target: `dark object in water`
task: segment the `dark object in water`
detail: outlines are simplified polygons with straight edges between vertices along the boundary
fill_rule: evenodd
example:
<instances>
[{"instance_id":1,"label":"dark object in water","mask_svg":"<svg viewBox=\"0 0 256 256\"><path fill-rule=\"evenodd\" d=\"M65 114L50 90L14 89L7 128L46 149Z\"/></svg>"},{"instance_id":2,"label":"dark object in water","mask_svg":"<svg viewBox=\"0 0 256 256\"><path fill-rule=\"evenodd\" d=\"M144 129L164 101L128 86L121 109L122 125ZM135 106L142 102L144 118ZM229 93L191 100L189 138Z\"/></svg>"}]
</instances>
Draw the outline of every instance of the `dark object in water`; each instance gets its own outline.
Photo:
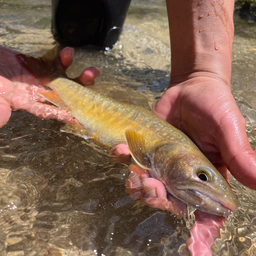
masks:
<instances>
[{"instance_id":1,"label":"dark object in water","mask_svg":"<svg viewBox=\"0 0 256 256\"><path fill-rule=\"evenodd\" d=\"M81 0L52 0L52 33L57 41L63 44L71 46L78 46L91 45L105 48L106 47L112 48L118 39L122 29L123 25L131 0L95 0L91 1Z\"/></svg>"},{"instance_id":2,"label":"dark object in water","mask_svg":"<svg viewBox=\"0 0 256 256\"><path fill-rule=\"evenodd\" d=\"M256 3L255 1L245 0L239 0L235 2L235 9L238 14L240 17L240 18L244 19L248 21L248 23L254 23L256 19Z\"/></svg>"}]
</instances>

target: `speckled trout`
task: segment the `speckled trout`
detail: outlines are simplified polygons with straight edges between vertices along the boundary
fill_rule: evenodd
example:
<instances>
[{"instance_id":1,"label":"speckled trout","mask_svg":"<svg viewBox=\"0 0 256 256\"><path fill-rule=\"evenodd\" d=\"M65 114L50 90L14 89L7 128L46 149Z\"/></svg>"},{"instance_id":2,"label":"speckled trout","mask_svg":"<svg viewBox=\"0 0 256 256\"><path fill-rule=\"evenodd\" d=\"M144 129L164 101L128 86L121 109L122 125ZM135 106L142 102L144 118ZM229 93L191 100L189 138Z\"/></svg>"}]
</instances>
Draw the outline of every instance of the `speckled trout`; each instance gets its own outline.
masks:
<instances>
[{"instance_id":1,"label":"speckled trout","mask_svg":"<svg viewBox=\"0 0 256 256\"><path fill-rule=\"evenodd\" d=\"M66 110L78 121L81 126L77 130L77 124L68 124L63 130L74 133L86 139L92 138L101 143L108 146L113 147L121 143L126 143L132 156L139 167L149 171L151 176L162 182L165 186L168 192L193 208L209 213L222 216L226 216L237 209L238 205L238 199L232 190L229 185L218 171L191 140L182 132L163 120L162 120L149 110L139 107L118 102L113 100L77 83L65 78L57 78L46 86L52 89L43 94L48 100L59 107Z\"/></svg>"}]
</instances>

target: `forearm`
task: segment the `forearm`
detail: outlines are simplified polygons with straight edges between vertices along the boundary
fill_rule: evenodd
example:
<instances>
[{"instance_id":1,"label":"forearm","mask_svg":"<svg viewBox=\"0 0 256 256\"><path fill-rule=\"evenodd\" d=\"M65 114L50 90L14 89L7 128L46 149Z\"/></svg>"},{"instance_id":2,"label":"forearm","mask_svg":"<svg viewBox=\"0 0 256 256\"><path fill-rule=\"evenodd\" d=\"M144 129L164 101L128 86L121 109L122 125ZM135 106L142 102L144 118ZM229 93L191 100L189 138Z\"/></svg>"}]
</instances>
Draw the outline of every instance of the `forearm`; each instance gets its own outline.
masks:
<instances>
[{"instance_id":1,"label":"forearm","mask_svg":"<svg viewBox=\"0 0 256 256\"><path fill-rule=\"evenodd\" d=\"M171 83L178 83L190 78L201 75L210 76L223 80L226 84L230 84L231 70L231 59L233 36L234 31L233 24L233 16L234 0L222 0L218 1L210 0L166 0L168 13L170 31L171 45Z\"/></svg>"}]
</instances>

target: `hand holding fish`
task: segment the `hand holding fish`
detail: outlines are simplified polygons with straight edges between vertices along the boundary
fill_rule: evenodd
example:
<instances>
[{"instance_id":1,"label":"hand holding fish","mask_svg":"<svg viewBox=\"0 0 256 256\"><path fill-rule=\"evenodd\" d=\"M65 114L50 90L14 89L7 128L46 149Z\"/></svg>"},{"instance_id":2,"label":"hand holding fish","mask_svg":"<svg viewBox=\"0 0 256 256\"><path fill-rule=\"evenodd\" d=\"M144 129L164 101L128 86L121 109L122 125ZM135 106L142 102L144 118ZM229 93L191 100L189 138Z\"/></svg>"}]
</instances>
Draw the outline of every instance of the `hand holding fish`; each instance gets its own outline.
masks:
<instances>
[{"instance_id":1,"label":"hand holding fish","mask_svg":"<svg viewBox=\"0 0 256 256\"><path fill-rule=\"evenodd\" d=\"M227 168L233 175L237 179L246 186L256 190L256 176L255 172L256 166L256 155L251 147L246 134L245 121L239 110L231 93L230 87L218 79L203 77L196 77L175 85L169 88L155 106L154 110L157 115L171 123L189 135L206 156L223 170Z\"/></svg>"},{"instance_id":2,"label":"hand holding fish","mask_svg":"<svg viewBox=\"0 0 256 256\"><path fill-rule=\"evenodd\" d=\"M168 195L165 186L161 182L155 179L150 177L148 173L144 171L139 169L137 166L132 164L128 167L131 172L129 179L126 180L126 192L130 194L131 197L135 200L139 199L146 204L153 208L157 208L163 210L168 211L177 216L178 219L182 218L185 213L186 215L186 204L175 198L170 195Z\"/></svg>"},{"instance_id":3,"label":"hand holding fish","mask_svg":"<svg viewBox=\"0 0 256 256\"><path fill-rule=\"evenodd\" d=\"M134 165L130 165L129 168L131 172L130 176L128 180L126 180L126 192L135 200L140 200L146 204L153 208L157 208L163 210L168 211L179 219L181 219L186 212L186 204L167 194L164 185L156 179L150 177L148 173L140 169ZM186 243L187 247L192 255L211 255L211 247L214 243L215 239L219 237L219 230L224 224L224 217L210 214L199 211L195 211L195 223L191 230L190 229L191 236ZM119 150L120 153L125 153L123 146ZM185 251L183 255L187 255Z\"/></svg>"},{"instance_id":4,"label":"hand holding fish","mask_svg":"<svg viewBox=\"0 0 256 256\"><path fill-rule=\"evenodd\" d=\"M62 111L57 108L50 108L46 105L39 102L38 101L44 101L42 98L40 99L39 93L44 90L42 82L34 76L21 65L16 58L17 52L1 47L0 48L0 54L1 58L0 63L0 113L1 111L0 120L0 127L6 124L10 117L12 110L22 109L43 118L56 118L63 121L70 121L70 116L64 111ZM51 63L51 65L60 65L54 69L62 74L62 76L66 76L65 73L66 69L72 64L72 59L74 52L73 48L67 47L61 52L60 59L61 61L57 63ZM94 79L98 76L99 73L97 69L93 68L86 68L79 77L78 77L73 80L85 85L93 84Z\"/></svg>"},{"instance_id":5,"label":"hand holding fish","mask_svg":"<svg viewBox=\"0 0 256 256\"><path fill-rule=\"evenodd\" d=\"M170 28L172 63L170 86L155 107L154 112L163 119L169 122L183 131L194 141L201 150L214 164L218 165L220 171L228 168L235 178L249 188L256 189L256 153L252 150L246 134L245 121L241 114L231 93L230 83L232 62L232 47L234 30L233 17L234 1L224 1L220 3L208 1L202 1L198 4L194 1L177 1L167 0L167 5Z\"/></svg>"},{"instance_id":6,"label":"hand holding fish","mask_svg":"<svg viewBox=\"0 0 256 256\"><path fill-rule=\"evenodd\" d=\"M216 166L227 177L227 167L235 177L246 186L256 189L256 155L251 148L246 133L244 120L238 109L230 90L231 70L232 46L234 29L233 24L233 15L234 1L180 1L166 0L167 4L171 42L171 59L172 63L171 74L171 85L155 106L154 112L163 119L169 122L183 131L196 143L203 152ZM200 212L196 212L196 223L191 230L191 239L187 240L187 245L192 255L211 255L210 247L219 233L219 229L223 224L223 218ZM157 191L154 196L155 207L157 202L163 200L160 196L163 192L161 187L156 182L153 191ZM144 191L140 191L141 195L147 194L147 177L143 176L137 171L137 178L144 187ZM129 180L128 186L133 187L133 179ZM136 190L134 195L138 195Z\"/></svg>"}]
</instances>

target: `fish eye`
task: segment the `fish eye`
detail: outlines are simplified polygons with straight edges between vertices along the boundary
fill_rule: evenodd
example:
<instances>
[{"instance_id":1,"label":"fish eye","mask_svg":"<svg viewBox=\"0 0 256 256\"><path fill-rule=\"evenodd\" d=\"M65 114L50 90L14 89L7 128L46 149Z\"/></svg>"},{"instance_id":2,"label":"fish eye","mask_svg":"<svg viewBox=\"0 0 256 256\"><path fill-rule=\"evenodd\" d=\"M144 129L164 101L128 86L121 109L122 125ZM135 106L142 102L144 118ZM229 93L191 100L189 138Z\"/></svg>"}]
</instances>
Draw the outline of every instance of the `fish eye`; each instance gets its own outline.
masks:
<instances>
[{"instance_id":1,"label":"fish eye","mask_svg":"<svg viewBox=\"0 0 256 256\"><path fill-rule=\"evenodd\" d=\"M211 180L211 176L207 171L207 170L201 168L197 170L196 173L197 177L202 181L207 182Z\"/></svg>"}]
</instances>

